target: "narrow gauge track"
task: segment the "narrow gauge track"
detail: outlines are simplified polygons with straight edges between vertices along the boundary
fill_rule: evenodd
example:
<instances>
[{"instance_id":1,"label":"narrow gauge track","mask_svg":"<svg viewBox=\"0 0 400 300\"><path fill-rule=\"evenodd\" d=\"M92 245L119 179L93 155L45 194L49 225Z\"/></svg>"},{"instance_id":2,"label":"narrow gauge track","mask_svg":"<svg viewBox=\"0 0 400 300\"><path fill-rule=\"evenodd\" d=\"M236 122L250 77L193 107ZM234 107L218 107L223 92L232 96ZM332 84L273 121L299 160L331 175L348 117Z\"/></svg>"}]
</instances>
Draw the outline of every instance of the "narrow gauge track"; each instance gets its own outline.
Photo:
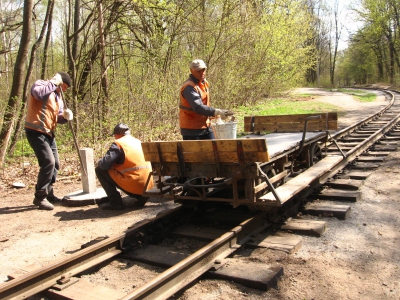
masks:
<instances>
[{"instance_id":1,"label":"narrow gauge track","mask_svg":"<svg viewBox=\"0 0 400 300\"><path fill-rule=\"evenodd\" d=\"M166 212L151 220L144 220L121 234L91 242L67 259L60 260L48 266L28 273L0 285L0 299L23 299L57 285L67 286L73 283L71 278L95 266L119 255L125 254L130 250L138 247L143 237L143 232L147 232L152 226L160 226L160 224L175 224L176 226L193 217L188 211L181 208ZM231 254L248 241L251 236L269 226L269 222L274 216L268 215L265 211L246 219L223 235L157 276L147 284L137 288L133 292L118 298L125 299L166 299L210 269L215 268L220 261ZM332 137L338 142L326 145L323 151L325 157L341 157L331 169L310 181L307 187L295 194L287 203L304 201L307 195L311 194L313 189L320 186L363 153L373 155L375 150L379 150L379 146L373 146L377 143L390 143L397 132L393 129L400 119L400 93L386 91L389 105L376 114L336 133ZM281 185L280 190L284 189L285 185Z\"/></svg>"}]
</instances>

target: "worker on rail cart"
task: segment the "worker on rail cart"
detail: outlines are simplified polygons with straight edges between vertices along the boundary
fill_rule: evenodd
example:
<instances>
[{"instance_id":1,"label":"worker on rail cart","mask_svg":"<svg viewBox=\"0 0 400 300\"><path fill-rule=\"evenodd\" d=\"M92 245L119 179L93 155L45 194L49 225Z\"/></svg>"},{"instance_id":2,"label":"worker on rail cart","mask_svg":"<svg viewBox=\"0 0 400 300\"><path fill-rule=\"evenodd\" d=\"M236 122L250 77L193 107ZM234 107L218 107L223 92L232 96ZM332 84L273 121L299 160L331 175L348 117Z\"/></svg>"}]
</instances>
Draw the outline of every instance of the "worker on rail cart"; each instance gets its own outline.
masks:
<instances>
[{"instance_id":1,"label":"worker on rail cart","mask_svg":"<svg viewBox=\"0 0 400 300\"><path fill-rule=\"evenodd\" d=\"M99 181L106 193L108 202L102 204L99 208L109 210L122 210L124 207L120 193L117 188L123 191L130 196L136 198L137 202L133 204L139 206L144 206L148 198L142 196L146 182L149 178L148 189L153 188L153 178L148 176L152 169L151 163L145 160L140 140L131 136L129 127L121 123L115 126L112 135L116 138L110 147L104 157L99 160L95 169L96 174Z\"/></svg>"},{"instance_id":2,"label":"worker on rail cart","mask_svg":"<svg viewBox=\"0 0 400 300\"><path fill-rule=\"evenodd\" d=\"M62 201L54 195L53 186L56 180L58 171L60 167L59 157L55 137L55 131L57 123L63 124L73 119L73 114L71 110L64 108L63 98L59 95L72 85L72 81L68 73L62 72L58 72L51 80L38 80L32 85L30 97L27 104L27 112L25 122L25 130L27 139L37 158L40 167L36 184L33 204L44 210L54 210L53 204Z\"/></svg>"},{"instance_id":3,"label":"worker on rail cart","mask_svg":"<svg viewBox=\"0 0 400 300\"><path fill-rule=\"evenodd\" d=\"M210 123L209 117L215 117L219 115L222 119L225 119L227 115L232 114L228 110L218 109L210 107L209 84L206 78L206 73L207 67L204 61L199 59L196 59L191 62L189 66L191 74L190 74L188 79L184 82L180 90L179 121L181 133L184 140L198 140L213 139L215 138Z\"/></svg>"}]
</instances>

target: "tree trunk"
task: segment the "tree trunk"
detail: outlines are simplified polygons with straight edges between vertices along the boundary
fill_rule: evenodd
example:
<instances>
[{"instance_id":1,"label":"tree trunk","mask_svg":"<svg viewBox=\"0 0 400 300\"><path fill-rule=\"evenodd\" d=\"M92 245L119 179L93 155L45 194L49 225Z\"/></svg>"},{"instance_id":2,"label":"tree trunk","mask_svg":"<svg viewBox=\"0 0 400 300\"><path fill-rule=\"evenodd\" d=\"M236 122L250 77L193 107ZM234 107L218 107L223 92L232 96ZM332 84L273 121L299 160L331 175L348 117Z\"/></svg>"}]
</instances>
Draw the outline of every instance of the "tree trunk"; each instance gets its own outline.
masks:
<instances>
[{"instance_id":1,"label":"tree trunk","mask_svg":"<svg viewBox=\"0 0 400 300\"><path fill-rule=\"evenodd\" d=\"M336 65L336 61L338 49L339 40L340 40L342 26L339 26L339 10L338 1L335 1L334 6L334 12L333 10L334 16L334 24L335 22L334 31L334 45L333 54L331 50L330 56L331 54L330 76L330 80L332 87L334 87L335 69Z\"/></svg>"},{"instance_id":2,"label":"tree trunk","mask_svg":"<svg viewBox=\"0 0 400 300\"><path fill-rule=\"evenodd\" d=\"M12 134L16 119L18 116L19 109L21 102L21 98L23 86L24 70L27 59L31 37L33 10L33 0L24 0L22 36L21 37L20 44L14 68L13 79L11 90L7 106L7 110L3 119L3 126L0 135L0 167L2 167L4 163L5 157L9 143Z\"/></svg>"},{"instance_id":3,"label":"tree trunk","mask_svg":"<svg viewBox=\"0 0 400 300\"><path fill-rule=\"evenodd\" d=\"M43 50L43 55L41 71L41 78L46 78L47 76L47 65L48 51L51 39L52 25L54 5L54 0L50 0L48 4L48 14L46 14L46 16L48 15L49 17L48 24L48 28L46 36L46 38Z\"/></svg>"},{"instance_id":4,"label":"tree trunk","mask_svg":"<svg viewBox=\"0 0 400 300\"><path fill-rule=\"evenodd\" d=\"M12 139L8 153L13 153L16 143L18 140L18 135L20 132L24 122L24 118L23 117L28 97L28 91L31 75L32 74L35 62L37 50L39 48L46 33L46 31L48 32L47 37L49 37L51 32L50 24L50 20L52 19L52 14L54 6L54 0L49 0L45 18L42 27L41 32L37 40L33 46L31 52L30 59L27 72L23 89L22 105L20 106L20 110L16 112L19 116L17 119L18 120L13 134ZM43 73L41 78L44 79Z\"/></svg>"},{"instance_id":5,"label":"tree trunk","mask_svg":"<svg viewBox=\"0 0 400 300\"><path fill-rule=\"evenodd\" d=\"M99 42L100 51L101 55L101 84L104 95L101 102L102 112L102 121L107 120L108 115L108 111L107 106L109 95L108 90L107 67L106 62L105 39L104 27L103 18L103 12L102 5L100 2L98 5L98 12L99 16L98 20ZM100 122L100 126L102 126L103 122Z\"/></svg>"},{"instance_id":6,"label":"tree trunk","mask_svg":"<svg viewBox=\"0 0 400 300\"><path fill-rule=\"evenodd\" d=\"M388 28L388 32L386 35L388 41L389 53L390 60L389 63L389 76L390 84L394 84L395 70L395 48L392 35L392 32L390 28Z\"/></svg>"}]
</instances>

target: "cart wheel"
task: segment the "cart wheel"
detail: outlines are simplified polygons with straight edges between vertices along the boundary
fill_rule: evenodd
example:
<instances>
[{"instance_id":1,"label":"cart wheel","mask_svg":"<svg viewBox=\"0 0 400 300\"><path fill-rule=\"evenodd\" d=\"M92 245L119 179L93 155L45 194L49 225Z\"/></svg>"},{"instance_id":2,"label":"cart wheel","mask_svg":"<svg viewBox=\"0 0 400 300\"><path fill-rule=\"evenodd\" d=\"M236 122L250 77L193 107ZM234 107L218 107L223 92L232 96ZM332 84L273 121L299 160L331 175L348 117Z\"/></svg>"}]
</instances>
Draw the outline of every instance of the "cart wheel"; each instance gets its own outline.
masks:
<instances>
[{"instance_id":1,"label":"cart wheel","mask_svg":"<svg viewBox=\"0 0 400 300\"><path fill-rule=\"evenodd\" d=\"M310 158L310 166L314 165L316 163L322 159L322 150L320 146L316 143L314 143L310 148L310 154L309 152Z\"/></svg>"}]
</instances>

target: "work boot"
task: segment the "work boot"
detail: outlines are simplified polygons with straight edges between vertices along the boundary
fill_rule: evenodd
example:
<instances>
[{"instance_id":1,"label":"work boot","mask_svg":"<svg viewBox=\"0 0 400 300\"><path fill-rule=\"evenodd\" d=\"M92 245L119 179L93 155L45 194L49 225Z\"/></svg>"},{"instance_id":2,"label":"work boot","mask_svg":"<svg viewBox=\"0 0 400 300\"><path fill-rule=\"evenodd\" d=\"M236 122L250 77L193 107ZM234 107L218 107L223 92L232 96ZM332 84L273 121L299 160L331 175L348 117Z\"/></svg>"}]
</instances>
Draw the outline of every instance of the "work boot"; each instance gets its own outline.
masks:
<instances>
[{"instance_id":1,"label":"work boot","mask_svg":"<svg viewBox=\"0 0 400 300\"><path fill-rule=\"evenodd\" d=\"M124 210L124 205L121 203L116 203L109 201L111 202L104 203L100 205L100 208L103 210Z\"/></svg>"},{"instance_id":2,"label":"work boot","mask_svg":"<svg viewBox=\"0 0 400 300\"><path fill-rule=\"evenodd\" d=\"M103 197L95 200L95 203L99 205L109 202L111 200L107 197Z\"/></svg>"},{"instance_id":3,"label":"work boot","mask_svg":"<svg viewBox=\"0 0 400 300\"><path fill-rule=\"evenodd\" d=\"M56 204L60 204L62 200L63 199L61 199L54 195L54 190L52 185L49 185L48 187L48 191L47 200L52 203Z\"/></svg>"},{"instance_id":4,"label":"work boot","mask_svg":"<svg viewBox=\"0 0 400 300\"><path fill-rule=\"evenodd\" d=\"M44 210L53 210L54 208L54 206L46 199L47 193L47 191L45 190L37 190L35 193L35 197L33 201L33 204L39 207L39 209Z\"/></svg>"},{"instance_id":5,"label":"work boot","mask_svg":"<svg viewBox=\"0 0 400 300\"><path fill-rule=\"evenodd\" d=\"M138 196L137 198L137 202L134 203L134 206L142 207L146 204L148 199L149 199L148 197Z\"/></svg>"}]
</instances>

